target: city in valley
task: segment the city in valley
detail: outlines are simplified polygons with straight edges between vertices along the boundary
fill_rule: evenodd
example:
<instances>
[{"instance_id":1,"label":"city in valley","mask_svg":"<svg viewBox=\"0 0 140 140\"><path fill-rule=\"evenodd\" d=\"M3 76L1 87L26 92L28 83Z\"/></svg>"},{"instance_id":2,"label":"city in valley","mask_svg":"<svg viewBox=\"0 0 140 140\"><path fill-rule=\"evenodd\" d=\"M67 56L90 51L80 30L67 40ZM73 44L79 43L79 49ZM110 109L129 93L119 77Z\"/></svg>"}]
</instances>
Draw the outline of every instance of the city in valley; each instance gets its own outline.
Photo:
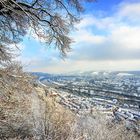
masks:
<instances>
[{"instance_id":1,"label":"city in valley","mask_svg":"<svg viewBox=\"0 0 140 140\"><path fill-rule=\"evenodd\" d=\"M37 84L43 87L46 87L53 96L57 96L57 102L76 113L78 115L82 114L91 113L96 109L101 110L102 112L114 115L115 118L119 120L123 119L133 123L139 121L140 119L140 72L138 71L132 71L126 72L122 71L122 72L118 71L114 72L100 72L91 71L87 72L73 72L65 74L57 74L37 73L33 73L33 75L37 76L36 84ZM48 94L46 91L46 95Z\"/></svg>"}]
</instances>

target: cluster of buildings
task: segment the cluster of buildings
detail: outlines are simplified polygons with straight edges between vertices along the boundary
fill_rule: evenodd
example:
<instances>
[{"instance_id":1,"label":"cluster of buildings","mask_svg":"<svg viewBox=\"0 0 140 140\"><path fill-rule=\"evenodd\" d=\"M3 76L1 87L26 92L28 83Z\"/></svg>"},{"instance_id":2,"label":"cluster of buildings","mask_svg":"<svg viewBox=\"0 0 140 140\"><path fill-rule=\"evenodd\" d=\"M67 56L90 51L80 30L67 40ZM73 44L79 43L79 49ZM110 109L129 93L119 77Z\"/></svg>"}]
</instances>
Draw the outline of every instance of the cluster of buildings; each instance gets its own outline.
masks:
<instances>
[{"instance_id":1,"label":"cluster of buildings","mask_svg":"<svg viewBox=\"0 0 140 140\"><path fill-rule=\"evenodd\" d=\"M78 114L93 113L95 109L100 110L105 113L111 114L113 116L117 119L125 119L133 122L140 121L140 76L136 75L122 74L115 73L107 74L107 72L104 76L101 72L101 74L91 75L54 75L49 76L46 78L40 78L39 81L40 84L47 85L51 86L52 90L56 91L58 96L57 101L61 104Z\"/></svg>"}]
</instances>

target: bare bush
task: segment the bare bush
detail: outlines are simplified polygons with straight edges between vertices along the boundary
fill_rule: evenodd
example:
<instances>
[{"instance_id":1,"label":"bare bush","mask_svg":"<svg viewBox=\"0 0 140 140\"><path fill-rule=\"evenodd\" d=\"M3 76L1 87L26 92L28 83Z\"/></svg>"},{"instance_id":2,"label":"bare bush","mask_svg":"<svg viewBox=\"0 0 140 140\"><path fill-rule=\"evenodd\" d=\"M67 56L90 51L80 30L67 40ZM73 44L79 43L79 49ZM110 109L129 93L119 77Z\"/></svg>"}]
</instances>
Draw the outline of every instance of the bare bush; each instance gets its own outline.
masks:
<instances>
[{"instance_id":1,"label":"bare bush","mask_svg":"<svg viewBox=\"0 0 140 140\"><path fill-rule=\"evenodd\" d=\"M31 84L32 79L31 76L26 73L22 71L22 68L19 63L8 63L8 65L6 64L2 65L4 66L0 68L0 102L0 138L5 139L3 138L19 136L19 135L22 137L27 136L29 133L30 135L29 128L31 128L29 121L29 119L26 119L30 113L31 115L30 108L30 97L29 99L32 89L32 82Z\"/></svg>"},{"instance_id":2,"label":"bare bush","mask_svg":"<svg viewBox=\"0 0 140 140\"><path fill-rule=\"evenodd\" d=\"M30 95L20 92L21 93L15 91L12 95L9 96L9 99L5 99L1 94L0 107L0 139L4 139L18 137L22 138L31 136L32 135L31 131L33 127L32 122L31 109L30 111L31 106L30 101ZM19 95L20 94L20 97Z\"/></svg>"},{"instance_id":3,"label":"bare bush","mask_svg":"<svg viewBox=\"0 0 140 140\"><path fill-rule=\"evenodd\" d=\"M62 106L55 102L53 98L49 97L44 97L43 99L44 101L44 111L40 119L42 119L43 123L41 128L42 130L40 131L39 129L40 133L41 131L40 136L42 135L42 138L46 140L65 140L69 138L71 133L71 129L75 119L75 116L71 111L64 108ZM41 101L42 99L42 98L40 99Z\"/></svg>"},{"instance_id":4,"label":"bare bush","mask_svg":"<svg viewBox=\"0 0 140 140\"><path fill-rule=\"evenodd\" d=\"M127 130L125 124L125 122L122 122L117 124L112 123L112 119L107 116L108 115L97 113L96 112L92 115L84 115L79 117L76 122L73 128L72 134L70 140L138 140L140 137L134 132L130 130L130 131Z\"/></svg>"}]
</instances>

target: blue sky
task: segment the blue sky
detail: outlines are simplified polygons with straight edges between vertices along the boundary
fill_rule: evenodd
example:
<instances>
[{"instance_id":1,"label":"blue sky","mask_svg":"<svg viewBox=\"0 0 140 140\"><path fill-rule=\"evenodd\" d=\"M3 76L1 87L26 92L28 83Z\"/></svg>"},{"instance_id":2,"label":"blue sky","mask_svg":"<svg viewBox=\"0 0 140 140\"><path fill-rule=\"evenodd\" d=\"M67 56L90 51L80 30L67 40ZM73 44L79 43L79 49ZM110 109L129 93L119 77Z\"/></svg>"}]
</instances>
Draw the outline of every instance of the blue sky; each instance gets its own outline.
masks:
<instances>
[{"instance_id":1,"label":"blue sky","mask_svg":"<svg viewBox=\"0 0 140 140\"><path fill-rule=\"evenodd\" d=\"M94 3L84 3L86 11L81 15L82 19L80 23L74 26L79 30L71 31L71 37L76 41L71 45L72 51L67 54L67 57L64 61L60 58L58 50L48 49L46 45L39 43L38 39L33 39L32 37L26 36L21 44L22 48L21 56L20 58L23 64L27 67L24 68L29 71L36 71L54 73L64 73L74 71L86 71L90 70L97 71L107 70L105 71L124 70L140 70L140 17L140 0L98 0Z\"/></svg>"}]
</instances>

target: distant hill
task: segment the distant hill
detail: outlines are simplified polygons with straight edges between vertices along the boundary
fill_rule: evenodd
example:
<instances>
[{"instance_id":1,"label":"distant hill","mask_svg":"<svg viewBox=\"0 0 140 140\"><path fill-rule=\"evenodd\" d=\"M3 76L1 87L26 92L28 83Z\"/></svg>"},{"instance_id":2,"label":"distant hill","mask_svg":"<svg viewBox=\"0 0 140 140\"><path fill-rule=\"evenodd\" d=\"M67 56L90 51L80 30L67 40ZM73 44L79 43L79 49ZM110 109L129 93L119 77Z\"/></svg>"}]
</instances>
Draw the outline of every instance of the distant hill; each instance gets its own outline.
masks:
<instances>
[{"instance_id":1,"label":"distant hill","mask_svg":"<svg viewBox=\"0 0 140 140\"><path fill-rule=\"evenodd\" d=\"M32 74L34 76L43 77L41 76L46 77L50 76L52 75L48 73L38 72L30 72L30 74Z\"/></svg>"},{"instance_id":2,"label":"distant hill","mask_svg":"<svg viewBox=\"0 0 140 140\"><path fill-rule=\"evenodd\" d=\"M63 75L67 75L80 76L110 76L108 75L112 76L110 75L126 76L135 76L133 75L138 76L140 76L140 71L78 71L80 72L76 71L74 72L70 72Z\"/></svg>"},{"instance_id":3,"label":"distant hill","mask_svg":"<svg viewBox=\"0 0 140 140\"><path fill-rule=\"evenodd\" d=\"M112 75L117 76L140 76L140 71L81 71L83 72L79 71L80 72L76 71L75 72L71 72L62 74L53 74L41 72L29 72L33 75L39 77L43 77L58 76L94 76L92 77L97 76L114 76Z\"/></svg>"}]
</instances>

